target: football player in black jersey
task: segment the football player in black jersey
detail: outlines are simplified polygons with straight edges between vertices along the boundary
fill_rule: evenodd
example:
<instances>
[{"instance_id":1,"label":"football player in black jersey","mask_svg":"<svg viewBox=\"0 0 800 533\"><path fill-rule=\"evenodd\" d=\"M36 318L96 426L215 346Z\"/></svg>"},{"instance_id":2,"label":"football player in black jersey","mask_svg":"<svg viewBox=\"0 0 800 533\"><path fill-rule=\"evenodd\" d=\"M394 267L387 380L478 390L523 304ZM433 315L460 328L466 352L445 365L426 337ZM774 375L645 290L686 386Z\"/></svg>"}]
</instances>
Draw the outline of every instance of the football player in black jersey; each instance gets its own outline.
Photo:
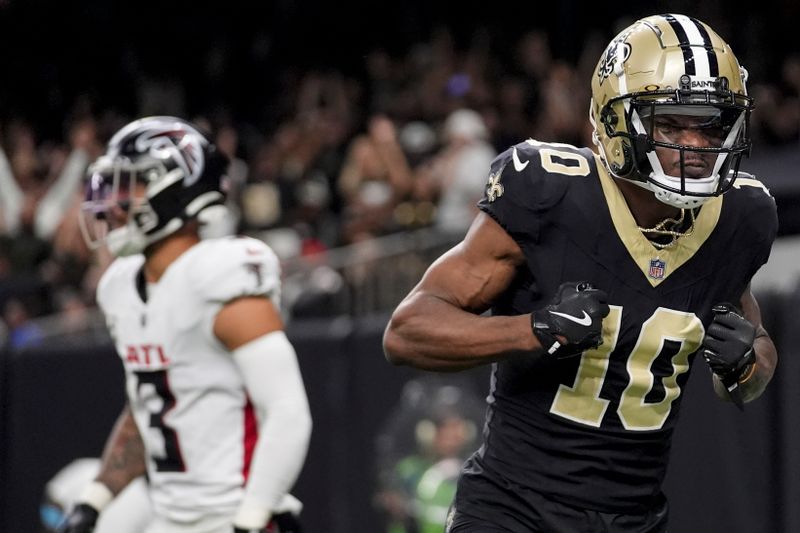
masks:
<instances>
[{"instance_id":1,"label":"football player in black jersey","mask_svg":"<svg viewBox=\"0 0 800 533\"><path fill-rule=\"evenodd\" d=\"M708 25L684 15L657 15L636 22L610 42L593 75L590 113L596 149L528 140L510 148L493 162L479 213L464 240L436 261L395 311L383 337L386 356L393 363L447 372L492 363L493 369L483 445L464 465L448 525L449 532L666 532L667 504L661 488L683 388L699 353L711 368L716 394L739 405L760 396L772 376L777 360L776 349L762 325L758 305L750 291L750 279L767 259L778 227L774 200L759 181L739 170L740 158L750 150L748 119L754 103L746 91L747 75L728 46Z\"/></svg>"}]
</instances>

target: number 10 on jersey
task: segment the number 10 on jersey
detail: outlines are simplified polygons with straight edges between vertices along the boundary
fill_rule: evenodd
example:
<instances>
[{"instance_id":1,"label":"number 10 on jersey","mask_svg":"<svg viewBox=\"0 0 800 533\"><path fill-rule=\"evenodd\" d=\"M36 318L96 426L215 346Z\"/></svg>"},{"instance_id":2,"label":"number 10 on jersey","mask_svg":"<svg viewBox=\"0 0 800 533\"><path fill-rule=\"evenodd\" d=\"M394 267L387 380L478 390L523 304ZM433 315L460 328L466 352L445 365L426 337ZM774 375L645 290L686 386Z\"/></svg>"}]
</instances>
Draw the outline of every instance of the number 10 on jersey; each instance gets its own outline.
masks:
<instances>
[{"instance_id":1,"label":"number 10 on jersey","mask_svg":"<svg viewBox=\"0 0 800 533\"><path fill-rule=\"evenodd\" d=\"M663 426L670 413L672 403L682 393L677 378L689 370L689 356L699 348L704 335L704 328L699 318L693 314L660 307L643 324L634 347L626 361L626 368L629 380L619 399L617 413L625 429L633 431L657 430ZM611 354L616 346L620 331L623 308L619 306L610 306L610 312L603 322L603 343L598 347L583 352L573 386L560 385L549 412L573 421L599 428L610 402L600 396L608 369ZM646 396L653 390L656 378L652 371L653 362L663 353L665 341L679 342L680 348L671 358L672 373L662 379L664 398L656 402L645 402Z\"/></svg>"}]
</instances>

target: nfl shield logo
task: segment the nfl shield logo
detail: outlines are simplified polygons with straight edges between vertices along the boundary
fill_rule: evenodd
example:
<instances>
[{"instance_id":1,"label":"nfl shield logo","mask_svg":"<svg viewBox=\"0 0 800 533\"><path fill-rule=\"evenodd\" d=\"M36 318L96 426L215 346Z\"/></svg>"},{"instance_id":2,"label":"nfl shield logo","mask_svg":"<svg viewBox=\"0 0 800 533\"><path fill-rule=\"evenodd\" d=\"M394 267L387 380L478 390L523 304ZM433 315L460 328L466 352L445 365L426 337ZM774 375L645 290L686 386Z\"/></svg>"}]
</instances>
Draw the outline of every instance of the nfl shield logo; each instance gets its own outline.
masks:
<instances>
[{"instance_id":1,"label":"nfl shield logo","mask_svg":"<svg viewBox=\"0 0 800 533\"><path fill-rule=\"evenodd\" d=\"M663 279L665 271L665 262L658 258L650 260L649 269L649 277L656 279Z\"/></svg>"}]
</instances>

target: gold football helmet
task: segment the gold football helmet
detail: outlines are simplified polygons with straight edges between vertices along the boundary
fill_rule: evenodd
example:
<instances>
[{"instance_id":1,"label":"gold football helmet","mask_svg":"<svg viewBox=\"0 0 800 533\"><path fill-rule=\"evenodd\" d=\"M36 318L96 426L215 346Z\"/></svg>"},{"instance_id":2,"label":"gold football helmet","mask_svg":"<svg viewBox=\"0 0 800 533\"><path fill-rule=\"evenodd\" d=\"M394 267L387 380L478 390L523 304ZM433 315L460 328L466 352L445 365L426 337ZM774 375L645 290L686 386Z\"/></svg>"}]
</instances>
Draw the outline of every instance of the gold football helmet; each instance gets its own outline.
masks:
<instances>
[{"instance_id":1,"label":"gold football helmet","mask_svg":"<svg viewBox=\"0 0 800 533\"><path fill-rule=\"evenodd\" d=\"M601 57L593 77L590 120L594 128L593 137L605 165L612 175L633 181L650 190L663 202L681 208L693 208L728 190L736 178L741 157L750 151L749 118L754 103L746 91L747 72L739 64L730 47L705 23L684 15L667 14L645 17L624 30L612 40ZM681 120L691 116L690 129L714 133L712 142L704 146L684 143L653 134L660 121L682 115ZM656 147L665 153L673 149L675 164L665 169L656 154ZM686 164L687 159L694 161L701 157L708 162L706 171L698 173L696 165ZM685 122L678 121L679 127L685 128Z\"/></svg>"}]
</instances>

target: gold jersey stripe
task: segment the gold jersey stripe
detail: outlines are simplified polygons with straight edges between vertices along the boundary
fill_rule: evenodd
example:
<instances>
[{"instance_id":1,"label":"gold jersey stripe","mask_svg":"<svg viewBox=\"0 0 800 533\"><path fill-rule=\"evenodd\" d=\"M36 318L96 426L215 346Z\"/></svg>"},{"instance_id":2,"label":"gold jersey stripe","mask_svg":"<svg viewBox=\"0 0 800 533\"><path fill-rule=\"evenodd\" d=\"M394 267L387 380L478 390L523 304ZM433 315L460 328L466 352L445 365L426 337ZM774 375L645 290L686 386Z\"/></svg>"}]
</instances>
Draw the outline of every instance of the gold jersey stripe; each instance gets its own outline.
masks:
<instances>
[{"instance_id":1,"label":"gold jersey stripe","mask_svg":"<svg viewBox=\"0 0 800 533\"><path fill-rule=\"evenodd\" d=\"M620 190L606 170L600 158L595 154L596 164L602 187L616 231L633 260L653 287L657 286L693 256L712 233L719 219L723 200L723 196L714 197L705 203L695 221L695 229L691 234L680 237L672 247L661 249L656 248L641 232ZM665 263L663 276L659 279L649 276L650 261L658 258Z\"/></svg>"}]
</instances>

